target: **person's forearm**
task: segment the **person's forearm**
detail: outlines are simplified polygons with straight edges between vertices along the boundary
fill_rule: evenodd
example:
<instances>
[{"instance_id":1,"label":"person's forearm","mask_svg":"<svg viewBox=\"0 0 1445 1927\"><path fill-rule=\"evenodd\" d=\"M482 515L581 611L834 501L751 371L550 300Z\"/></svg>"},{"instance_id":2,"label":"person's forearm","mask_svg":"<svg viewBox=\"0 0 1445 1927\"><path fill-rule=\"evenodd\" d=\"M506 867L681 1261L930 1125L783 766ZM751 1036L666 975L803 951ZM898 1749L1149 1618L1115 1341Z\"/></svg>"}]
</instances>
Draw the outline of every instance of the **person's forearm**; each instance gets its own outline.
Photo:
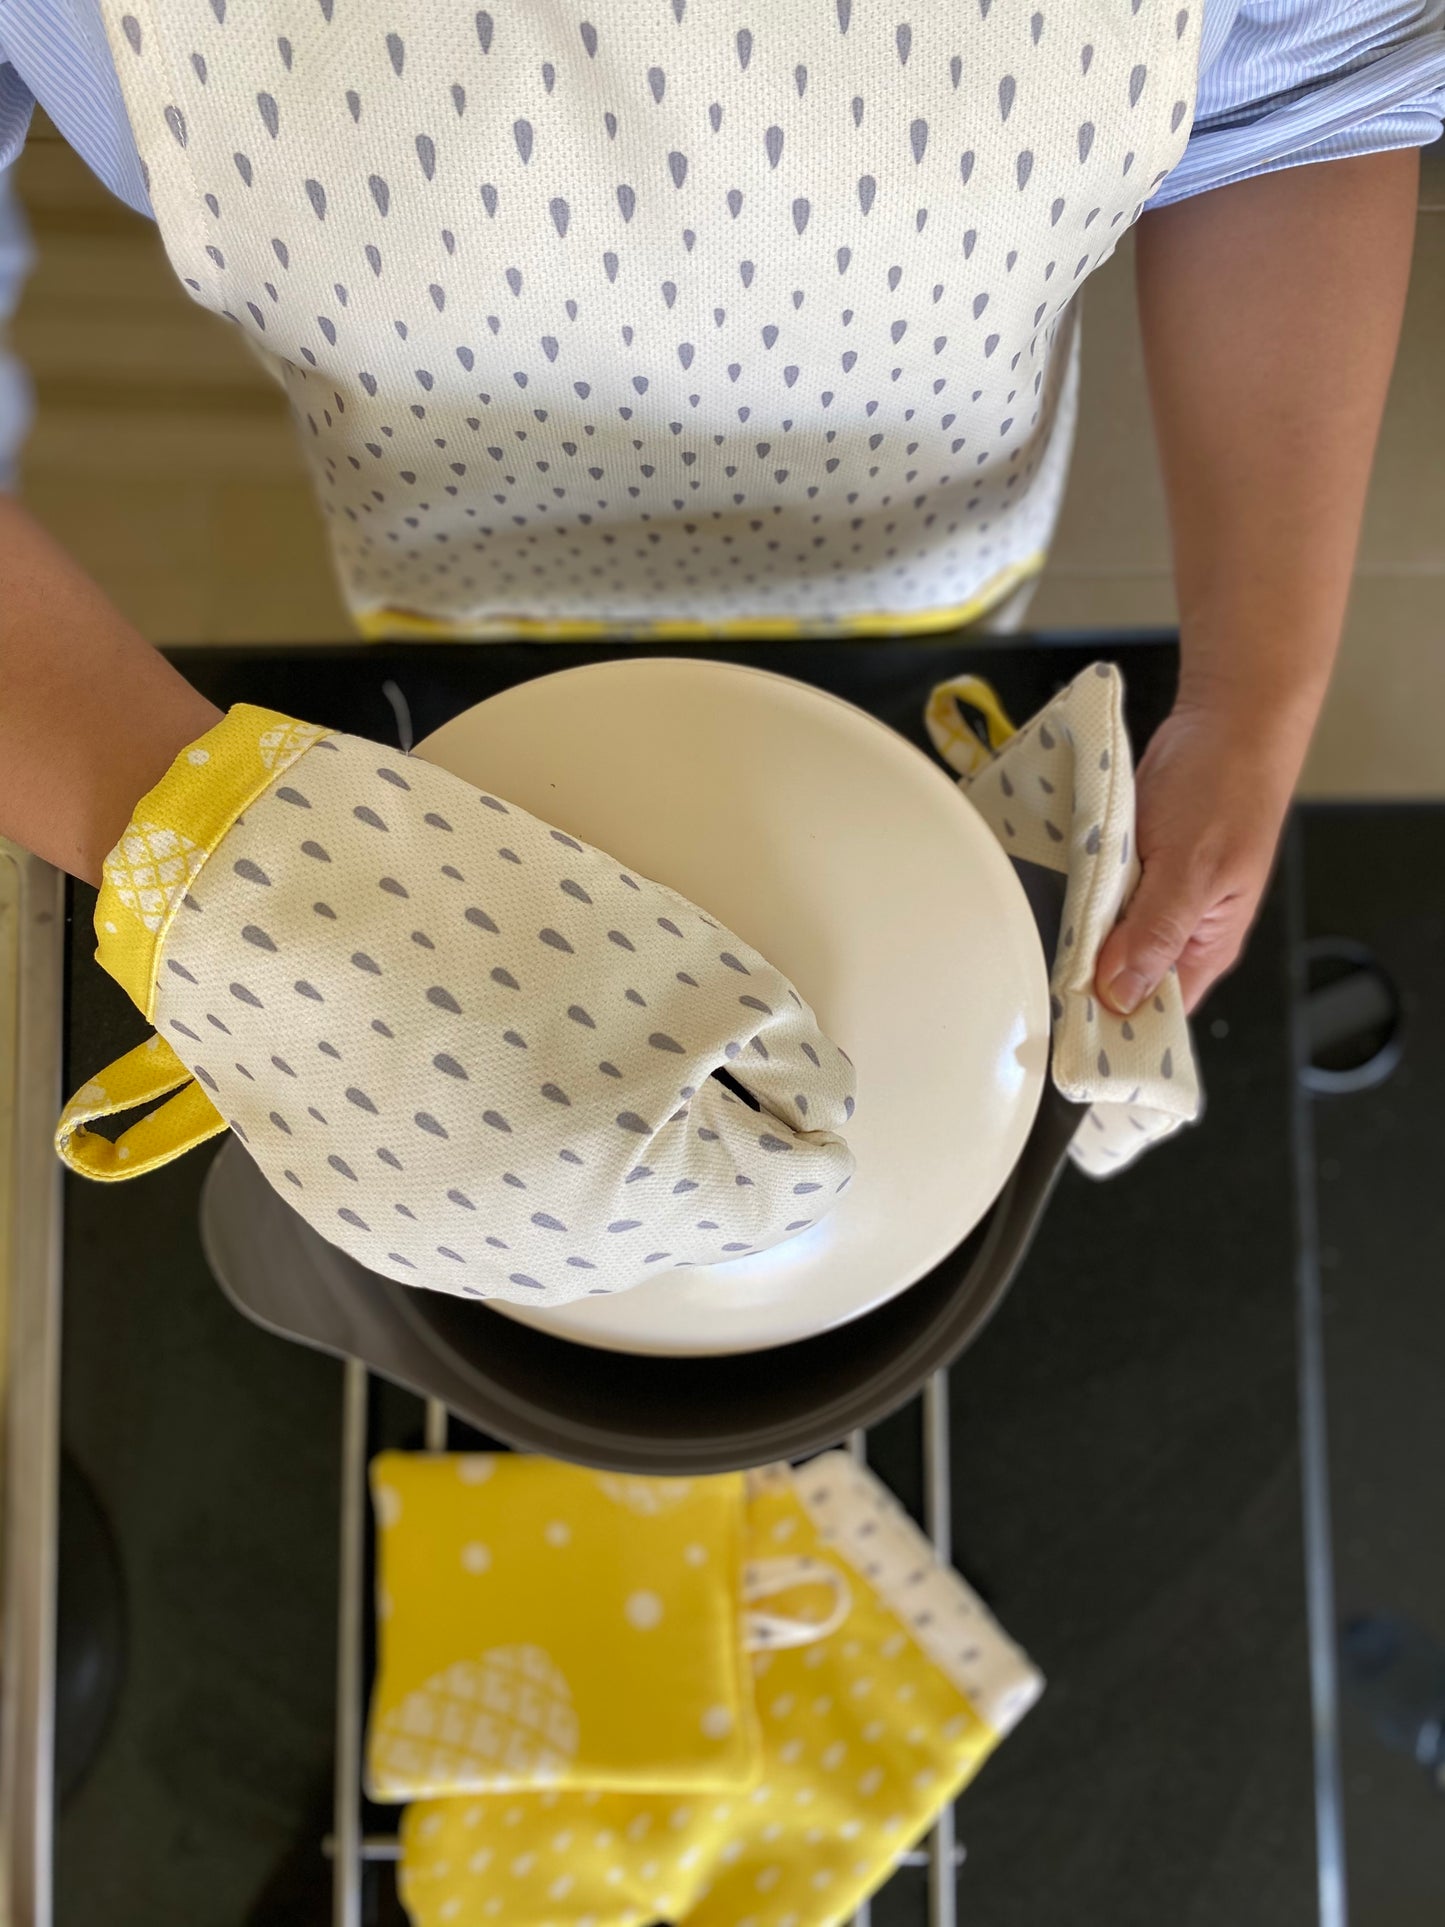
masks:
<instances>
[{"instance_id":1,"label":"person's forearm","mask_svg":"<svg viewBox=\"0 0 1445 1927\"><path fill-rule=\"evenodd\" d=\"M104 858L125 830L132 806L162 775L179 750L214 725L220 714L163 659L17 503L0 495L0 833L86 881L98 883Z\"/></svg>"},{"instance_id":2,"label":"person's forearm","mask_svg":"<svg viewBox=\"0 0 1445 1927\"><path fill-rule=\"evenodd\" d=\"M1414 230L1419 157L1409 150L1291 169L1210 193L1142 217L1138 237L1138 287L1148 375L1171 523L1181 623L1181 702L1228 711L1246 731L1267 710L1279 755L1297 773L1324 695L1344 616L1368 478L1403 309Z\"/></svg>"}]
</instances>

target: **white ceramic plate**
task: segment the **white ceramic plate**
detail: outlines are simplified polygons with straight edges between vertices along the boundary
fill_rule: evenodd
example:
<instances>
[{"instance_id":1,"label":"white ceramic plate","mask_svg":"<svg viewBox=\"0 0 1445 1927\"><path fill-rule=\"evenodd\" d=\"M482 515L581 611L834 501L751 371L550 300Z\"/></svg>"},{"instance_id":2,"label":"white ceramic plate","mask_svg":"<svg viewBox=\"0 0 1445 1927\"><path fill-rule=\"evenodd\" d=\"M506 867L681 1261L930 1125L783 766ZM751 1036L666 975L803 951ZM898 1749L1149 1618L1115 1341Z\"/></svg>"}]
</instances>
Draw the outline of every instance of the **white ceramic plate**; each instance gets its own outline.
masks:
<instances>
[{"instance_id":1,"label":"white ceramic plate","mask_svg":"<svg viewBox=\"0 0 1445 1927\"><path fill-rule=\"evenodd\" d=\"M807 1337L870 1311L928 1273L980 1222L1018 1158L1036 1111L1046 1070L1049 1032L1046 971L1033 919L1006 856L951 779L896 733L852 705L792 679L716 662L625 658L557 673L512 688L460 715L421 744L416 754L514 802L694 900L784 970L857 1065L858 1109L850 1130L858 1174L829 1217L785 1246L724 1264L657 1275L629 1292L542 1311L495 1303L489 1309L585 1345L651 1354L700 1355L757 1350Z\"/></svg>"}]
</instances>

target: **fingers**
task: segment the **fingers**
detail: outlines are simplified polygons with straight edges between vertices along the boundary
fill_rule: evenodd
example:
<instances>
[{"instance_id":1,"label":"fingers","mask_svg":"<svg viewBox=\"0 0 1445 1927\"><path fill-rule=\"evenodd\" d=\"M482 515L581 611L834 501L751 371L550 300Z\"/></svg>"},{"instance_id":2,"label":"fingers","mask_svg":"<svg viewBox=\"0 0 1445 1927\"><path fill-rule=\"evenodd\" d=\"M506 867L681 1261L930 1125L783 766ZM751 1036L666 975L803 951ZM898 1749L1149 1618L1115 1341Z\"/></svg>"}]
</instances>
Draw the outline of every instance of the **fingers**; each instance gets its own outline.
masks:
<instances>
[{"instance_id":1,"label":"fingers","mask_svg":"<svg viewBox=\"0 0 1445 1927\"><path fill-rule=\"evenodd\" d=\"M1178 971L1182 999L1186 1014L1191 1014L1203 1000L1216 979L1222 972L1222 966L1217 966L1204 954L1191 944L1179 960Z\"/></svg>"},{"instance_id":2,"label":"fingers","mask_svg":"<svg viewBox=\"0 0 1445 1927\"><path fill-rule=\"evenodd\" d=\"M1242 951L1244 920L1242 912L1238 923L1192 940L1178 960L1178 971L1185 1014L1193 1014L1214 986L1233 969Z\"/></svg>"},{"instance_id":3,"label":"fingers","mask_svg":"<svg viewBox=\"0 0 1445 1927\"><path fill-rule=\"evenodd\" d=\"M1192 1013L1219 979L1231 970L1239 958L1258 897L1257 890L1222 888L1217 881L1174 872L1158 858L1146 868L1135 894L1101 951L1096 971L1096 993L1108 1007L1127 1017L1149 999L1172 967L1177 970L1186 1013Z\"/></svg>"},{"instance_id":4,"label":"fingers","mask_svg":"<svg viewBox=\"0 0 1445 1927\"><path fill-rule=\"evenodd\" d=\"M1189 876L1157 862L1147 866L1126 912L1102 947L1096 971L1096 988L1102 1001L1120 1015L1129 1016L1148 1000L1169 970L1183 959L1211 906L1206 889Z\"/></svg>"}]
</instances>

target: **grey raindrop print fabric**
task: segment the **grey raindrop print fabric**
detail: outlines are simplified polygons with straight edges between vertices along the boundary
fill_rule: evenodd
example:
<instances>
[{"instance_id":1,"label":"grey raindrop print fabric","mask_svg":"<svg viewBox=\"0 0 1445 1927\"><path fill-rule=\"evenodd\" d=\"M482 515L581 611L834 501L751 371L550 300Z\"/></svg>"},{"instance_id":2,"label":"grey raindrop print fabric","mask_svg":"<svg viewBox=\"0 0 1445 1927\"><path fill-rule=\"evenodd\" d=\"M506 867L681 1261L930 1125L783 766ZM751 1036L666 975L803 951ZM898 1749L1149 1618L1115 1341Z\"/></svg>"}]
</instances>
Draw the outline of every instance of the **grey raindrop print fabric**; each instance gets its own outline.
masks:
<instances>
[{"instance_id":1,"label":"grey raindrop print fabric","mask_svg":"<svg viewBox=\"0 0 1445 1927\"><path fill-rule=\"evenodd\" d=\"M1151 998L1128 1020L1099 1003L1092 989L1098 954L1141 874L1135 847L1135 787L1130 746L1123 718L1123 680L1117 668L1100 662L1084 672L991 757L957 718L955 697L976 698L978 687L966 678L938 686L929 702L926 721L938 753L961 773L960 786L1008 853L1066 877L1059 945L1051 976L1052 1078L1063 1095L1091 1107L1070 1148L1074 1162L1091 1176L1107 1177L1202 1113L1203 1097L1178 978L1171 970Z\"/></svg>"},{"instance_id":2,"label":"grey raindrop print fabric","mask_svg":"<svg viewBox=\"0 0 1445 1927\"><path fill-rule=\"evenodd\" d=\"M434 623L445 633L630 633L675 623L795 630L948 626L981 610L1039 565L1058 510L1074 417L1078 293L1182 154L1190 131L1198 54L1200 0L970 0L910 9L904 0L751 0L499 1L396 0L104 0L115 61L167 251L190 293L239 328L287 392L351 607L370 634Z\"/></svg>"},{"instance_id":3,"label":"grey raindrop print fabric","mask_svg":"<svg viewBox=\"0 0 1445 1927\"><path fill-rule=\"evenodd\" d=\"M325 1237L374 1270L408 1284L544 1306L627 1288L675 1266L716 1263L787 1240L825 1216L853 1174L845 1133L854 1108L854 1069L791 984L750 947L687 901L563 832L433 766L347 735L324 735L301 750L179 885L157 967L153 1020L280 1194Z\"/></svg>"}]
</instances>

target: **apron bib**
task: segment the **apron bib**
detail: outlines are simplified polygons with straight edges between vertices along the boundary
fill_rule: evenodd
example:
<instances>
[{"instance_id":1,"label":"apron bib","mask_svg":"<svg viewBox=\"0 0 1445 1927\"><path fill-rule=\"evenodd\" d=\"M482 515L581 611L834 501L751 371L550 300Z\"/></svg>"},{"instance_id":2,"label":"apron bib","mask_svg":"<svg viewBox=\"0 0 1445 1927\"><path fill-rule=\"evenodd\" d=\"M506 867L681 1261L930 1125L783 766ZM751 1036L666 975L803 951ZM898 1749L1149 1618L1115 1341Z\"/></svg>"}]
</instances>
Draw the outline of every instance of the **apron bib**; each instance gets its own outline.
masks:
<instances>
[{"instance_id":1,"label":"apron bib","mask_svg":"<svg viewBox=\"0 0 1445 1927\"><path fill-rule=\"evenodd\" d=\"M1170 0L970 0L912 9L875 0L495 0L490 10L451 0L106 0L106 26L169 258L196 299L238 324L289 394L350 606L367 633L786 633L943 627L982 612L1039 565L1062 495L1075 400L1078 291L1183 152L1192 115L1201 6Z\"/></svg>"}]
</instances>

